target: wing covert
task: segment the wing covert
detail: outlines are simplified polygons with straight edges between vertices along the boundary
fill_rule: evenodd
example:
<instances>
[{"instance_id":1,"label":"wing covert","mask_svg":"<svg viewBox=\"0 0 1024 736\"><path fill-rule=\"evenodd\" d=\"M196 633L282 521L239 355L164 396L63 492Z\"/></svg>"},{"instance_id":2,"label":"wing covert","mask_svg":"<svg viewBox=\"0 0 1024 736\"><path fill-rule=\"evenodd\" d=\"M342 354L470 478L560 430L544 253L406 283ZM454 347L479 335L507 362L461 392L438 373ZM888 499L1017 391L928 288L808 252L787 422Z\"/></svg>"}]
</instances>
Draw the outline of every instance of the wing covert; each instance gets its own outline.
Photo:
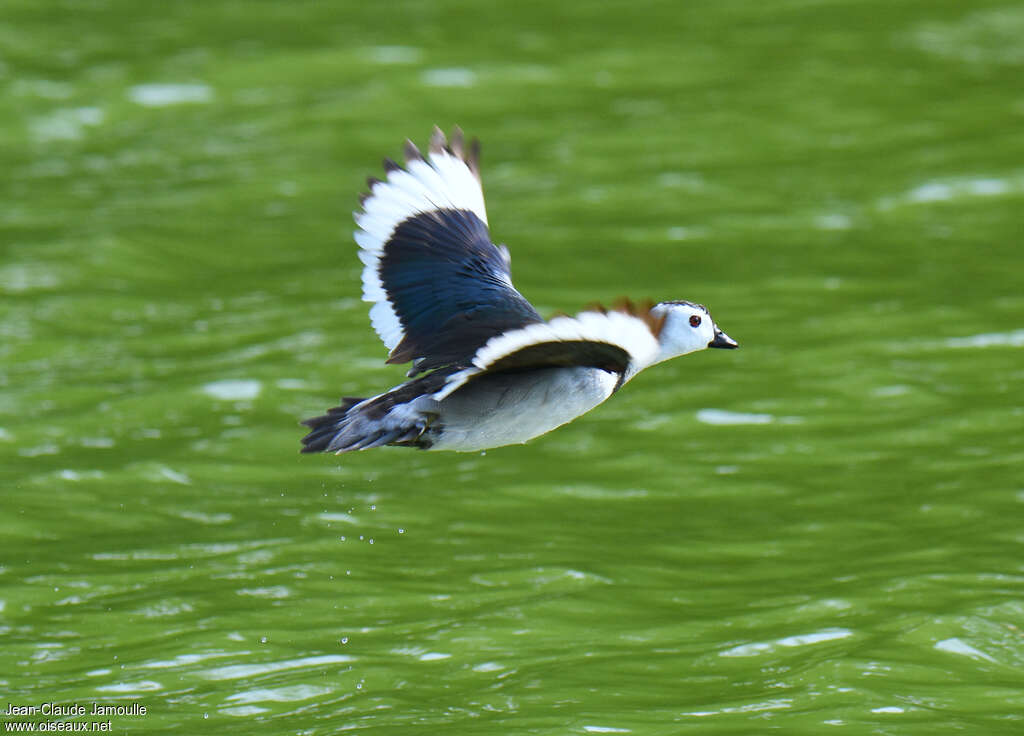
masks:
<instances>
[{"instance_id":1,"label":"wing covert","mask_svg":"<svg viewBox=\"0 0 1024 736\"><path fill-rule=\"evenodd\" d=\"M654 361L659 353L659 343L649 318L618 310L608 311L586 311L574 317L564 316L545 322L537 323L491 338L474 355L470 366L451 375L443 387L433 395L434 399L441 400L479 376L492 373L569 366L593 367L620 374L620 384Z\"/></svg>"}]
</instances>

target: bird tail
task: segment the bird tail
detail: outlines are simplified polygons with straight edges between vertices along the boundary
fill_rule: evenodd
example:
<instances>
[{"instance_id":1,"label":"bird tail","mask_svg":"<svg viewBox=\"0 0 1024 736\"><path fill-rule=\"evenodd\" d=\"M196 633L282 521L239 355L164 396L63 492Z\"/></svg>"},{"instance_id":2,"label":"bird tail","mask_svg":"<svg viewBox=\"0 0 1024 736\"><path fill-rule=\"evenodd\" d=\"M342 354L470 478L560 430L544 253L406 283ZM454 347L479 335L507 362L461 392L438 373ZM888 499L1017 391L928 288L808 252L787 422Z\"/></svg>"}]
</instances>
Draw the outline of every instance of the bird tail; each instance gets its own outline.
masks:
<instances>
[{"instance_id":1,"label":"bird tail","mask_svg":"<svg viewBox=\"0 0 1024 736\"><path fill-rule=\"evenodd\" d=\"M302 421L311 430L302 440L302 453L331 452L337 454L391 444L429 447L430 443L421 438L428 422L426 417L412 416L405 412L393 412L394 405L388 406L388 402L379 400L388 398L389 393L370 399L346 397L339 406L329 409L326 414Z\"/></svg>"}]
</instances>

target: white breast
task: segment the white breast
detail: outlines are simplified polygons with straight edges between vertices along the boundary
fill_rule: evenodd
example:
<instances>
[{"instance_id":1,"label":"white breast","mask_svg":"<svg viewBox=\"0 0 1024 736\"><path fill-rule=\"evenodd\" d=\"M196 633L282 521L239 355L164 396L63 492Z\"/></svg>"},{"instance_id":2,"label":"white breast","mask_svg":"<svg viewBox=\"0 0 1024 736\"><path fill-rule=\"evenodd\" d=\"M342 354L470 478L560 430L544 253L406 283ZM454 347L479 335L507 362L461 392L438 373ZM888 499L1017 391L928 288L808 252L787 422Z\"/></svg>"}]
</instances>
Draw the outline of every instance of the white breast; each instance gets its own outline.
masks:
<instances>
[{"instance_id":1,"label":"white breast","mask_svg":"<svg viewBox=\"0 0 1024 736\"><path fill-rule=\"evenodd\" d=\"M618 374L590 367L564 367L478 377L443 399L433 410L439 414L442 430L432 449L472 451L525 442L550 431L591 410L611 395L618 380Z\"/></svg>"}]
</instances>

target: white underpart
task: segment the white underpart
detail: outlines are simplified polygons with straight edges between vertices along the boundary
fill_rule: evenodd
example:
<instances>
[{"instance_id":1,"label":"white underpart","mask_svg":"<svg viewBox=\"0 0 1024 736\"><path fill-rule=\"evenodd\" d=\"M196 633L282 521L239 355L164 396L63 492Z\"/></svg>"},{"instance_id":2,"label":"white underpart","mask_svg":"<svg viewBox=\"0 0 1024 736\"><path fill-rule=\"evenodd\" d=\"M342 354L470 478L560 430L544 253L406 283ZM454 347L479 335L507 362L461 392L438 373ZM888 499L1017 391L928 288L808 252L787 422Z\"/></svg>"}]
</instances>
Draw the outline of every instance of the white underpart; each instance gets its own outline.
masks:
<instances>
[{"instance_id":1,"label":"white underpart","mask_svg":"<svg viewBox=\"0 0 1024 736\"><path fill-rule=\"evenodd\" d=\"M557 317L545 323L537 323L493 337L476 352L471 366L452 375L443 388L431 397L439 402L467 383L474 376L485 372L497 361L527 346L554 342L581 341L605 343L621 347L630 355L630 363L626 375L626 380L655 361L659 353L659 344L646 322L639 318L622 312L614 311L608 313L584 312L574 317Z\"/></svg>"},{"instance_id":2,"label":"white underpart","mask_svg":"<svg viewBox=\"0 0 1024 736\"><path fill-rule=\"evenodd\" d=\"M557 367L520 373L496 374L488 384L473 383L439 403L423 396L415 402L423 402L424 408L439 413L442 430L430 450L474 451L526 442L571 421L595 408L612 394L618 382L618 375L597 368L585 367Z\"/></svg>"},{"instance_id":3,"label":"white underpart","mask_svg":"<svg viewBox=\"0 0 1024 736\"><path fill-rule=\"evenodd\" d=\"M378 272L385 246L399 224L417 214L442 209L459 209L472 211L487 225L483 194L480 182L462 159L445 151L428 154L428 159L408 161L406 170L396 170L388 173L386 180L374 185L370 194L363 204L363 210L355 214L355 220L360 229L353 235L360 248L359 256L364 265L362 277L364 301L373 303L370 312L371 324L390 351L403 339L404 329L388 298Z\"/></svg>"}]
</instances>

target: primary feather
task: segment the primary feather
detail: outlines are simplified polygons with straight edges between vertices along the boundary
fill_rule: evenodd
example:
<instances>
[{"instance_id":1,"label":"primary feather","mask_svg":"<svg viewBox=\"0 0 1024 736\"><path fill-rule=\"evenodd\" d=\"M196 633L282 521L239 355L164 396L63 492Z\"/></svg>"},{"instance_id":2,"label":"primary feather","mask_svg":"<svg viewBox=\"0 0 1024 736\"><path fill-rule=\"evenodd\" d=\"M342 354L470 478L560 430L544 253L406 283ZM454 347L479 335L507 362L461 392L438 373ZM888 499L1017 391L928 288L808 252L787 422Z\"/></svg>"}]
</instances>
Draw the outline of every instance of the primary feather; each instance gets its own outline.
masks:
<instances>
[{"instance_id":1,"label":"primary feather","mask_svg":"<svg viewBox=\"0 0 1024 736\"><path fill-rule=\"evenodd\" d=\"M354 219L359 227L355 234L363 264L363 300L374 303L370 311L371 325L391 352L388 363L415 362L410 375L460 361L495 335L542 319L512 284L507 249L491 243L478 168L478 147L475 143L466 149L461 131L456 129L450 146L440 129L435 129L426 159L410 141L405 144L406 167L386 161L386 180L370 179L370 189Z\"/></svg>"}]
</instances>

